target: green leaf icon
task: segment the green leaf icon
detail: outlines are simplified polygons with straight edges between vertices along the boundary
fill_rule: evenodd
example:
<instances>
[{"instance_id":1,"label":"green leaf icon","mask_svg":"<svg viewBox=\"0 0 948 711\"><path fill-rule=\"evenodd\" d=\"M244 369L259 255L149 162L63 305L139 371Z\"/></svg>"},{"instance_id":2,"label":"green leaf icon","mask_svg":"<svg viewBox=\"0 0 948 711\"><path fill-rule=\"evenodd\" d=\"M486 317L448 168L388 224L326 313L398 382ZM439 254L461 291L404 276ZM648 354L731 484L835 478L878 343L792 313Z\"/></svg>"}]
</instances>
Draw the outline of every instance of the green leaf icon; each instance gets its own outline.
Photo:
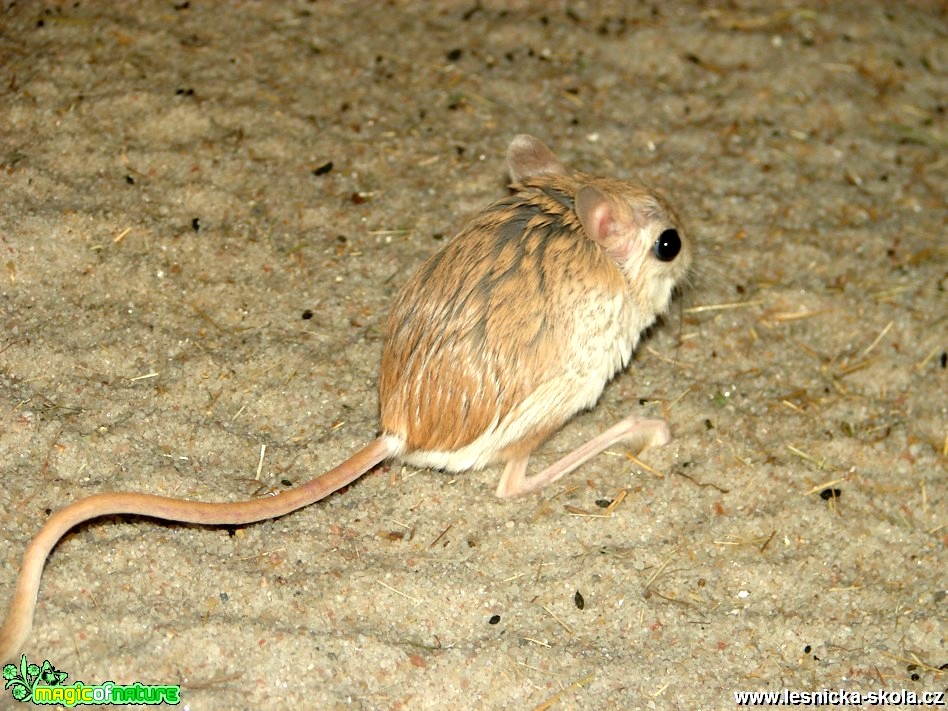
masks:
<instances>
[{"instance_id":1,"label":"green leaf icon","mask_svg":"<svg viewBox=\"0 0 948 711\"><path fill-rule=\"evenodd\" d=\"M21 655L20 672L20 678L23 684L29 684L28 664L27 659L25 654Z\"/></svg>"}]
</instances>

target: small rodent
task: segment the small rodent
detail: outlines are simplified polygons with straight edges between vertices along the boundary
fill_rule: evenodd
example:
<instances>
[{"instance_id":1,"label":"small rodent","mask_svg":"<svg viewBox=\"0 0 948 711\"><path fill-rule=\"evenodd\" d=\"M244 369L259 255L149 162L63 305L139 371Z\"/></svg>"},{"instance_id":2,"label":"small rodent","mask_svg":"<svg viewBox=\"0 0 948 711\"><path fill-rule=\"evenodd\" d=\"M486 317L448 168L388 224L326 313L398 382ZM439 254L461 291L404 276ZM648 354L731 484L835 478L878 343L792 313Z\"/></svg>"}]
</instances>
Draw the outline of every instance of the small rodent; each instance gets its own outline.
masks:
<instances>
[{"instance_id":1,"label":"small rodent","mask_svg":"<svg viewBox=\"0 0 948 711\"><path fill-rule=\"evenodd\" d=\"M526 477L528 459L536 447L576 413L594 405L611 377L628 363L642 332L664 312L692 262L691 247L673 211L659 195L639 185L567 170L544 144L531 136L517 135L506 151L513 193L480 211L449 244L422 264L397 295L387 325L380 374L381 435L340 465L304 484L272 497L233 503L205 503L137 493L99 493L77 501L52 514L26 549L10 608L0 632L0 661L12 661L30 633L42 570L49 552L70 528L94 517L129 513L177 522L238 525L281 516L327 497L390 457L418 466L458 471L505 463L496 494L506 498L540 490L619 440L634 439L640 449L666 443L671 437L665 421L626 418L536 475Z\"/></svg>"}]
</instances>

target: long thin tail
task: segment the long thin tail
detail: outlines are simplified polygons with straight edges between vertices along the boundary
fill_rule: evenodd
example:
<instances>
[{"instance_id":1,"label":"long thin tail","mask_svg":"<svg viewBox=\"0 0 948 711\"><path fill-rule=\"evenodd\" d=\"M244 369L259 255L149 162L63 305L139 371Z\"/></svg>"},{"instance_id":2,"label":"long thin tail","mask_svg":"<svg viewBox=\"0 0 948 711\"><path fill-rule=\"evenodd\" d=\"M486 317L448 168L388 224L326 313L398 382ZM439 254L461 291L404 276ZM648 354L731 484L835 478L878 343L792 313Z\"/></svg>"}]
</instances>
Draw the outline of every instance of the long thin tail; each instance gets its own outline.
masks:
<instances>
[{"instance_id":1,"label":"long thin tail","mask_svg":"<svg viewBox=\"0 0 948 711\"><path fill-rule=\"evenodd\" d=\"M89 496L73 503L54 513L27 547L8 613L0 631L0 662L11 662L28 638L31 629L42 571L49 553L65 533L75 525L96 517L120 514L136 514L170 521L203 524L244 524L281 516L320 500L350 483L396 452L395 444L381 435L337 467L293 489L283 492L276 496L234 503L210 503L135 493L106 493Z\"/></svg>"}]
</instances>

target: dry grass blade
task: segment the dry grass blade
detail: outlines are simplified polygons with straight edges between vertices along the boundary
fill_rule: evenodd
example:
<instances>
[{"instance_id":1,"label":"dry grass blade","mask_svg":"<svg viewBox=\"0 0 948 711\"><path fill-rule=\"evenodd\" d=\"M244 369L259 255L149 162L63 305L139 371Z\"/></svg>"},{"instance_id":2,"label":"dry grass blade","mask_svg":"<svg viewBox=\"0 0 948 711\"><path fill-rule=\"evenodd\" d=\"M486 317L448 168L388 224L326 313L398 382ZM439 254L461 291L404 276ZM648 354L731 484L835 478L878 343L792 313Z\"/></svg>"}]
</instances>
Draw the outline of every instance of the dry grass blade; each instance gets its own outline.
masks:
<instances>
[{"instance_id":1,"label":"dry grass blade","mask_svg":"<svg viewBox=\"0 0 948 711\"><path fill-rule=\"evenodd\" d=\"M758 306L764 304L764 300L753 300L755 301L731 302L715 304L700 305L683 309L684 313L701 313L715 311L727 310Z\"/></svg>"},{"instance_id":2,"label":"dry grass blade","mask_svg":"<svg viewBox=\"0 0 948 711\"><path fill-rule=\"evenodd\" d=\"M663 479L665 475L644 462L634 455L630 453L626 453L624 456L638 466L651 474L657 478Z\"/></svg>"},{"instance_id":3,"label":"dry grass blade","mask_svg":"<svg viewBox=\"0 0 948 711\"><path fill-rule=\"evenodd\" d=\"M376 580L380 585L393 592L413 602L418 603L422 602L420 600L400 591L397 589L387 584L380 580Z\"/></svg>"},{"instance_id":4,"label":"dry grass blade","mask_svg":"<svg viewBox=\"0 0 948 711\"><path fill-rule=\"evenodd\" d=\"M243 677L243 672L233 674L216 676L202 681L187 682L183 680L179 683L182 688L186 688L190 690L211 690L220 688L227 683L239 680Z\"/></svg>"},{"instance_id":5,"label":"dry grass blade","mask_svg":"<svg viewBox=\"0 0 948 711\"><path fill-rule=\"evenodd\" d=\"M881 341L892 327L894 325L894 321L890 321L866 349L861 356L865 359L869 354Z\"/></svg>"},{"instance_id":6,"label":"dry grass blade","mask_svg":"<svg viewBox=\"0 0 948 711\"><path fill-rule=\"evenodd\" d=\"M841 478L830 480L817 485L802 494L805 496L809 496L815 493L818 493L839 483L844 480Z\"/></svg>"},{"instance_id":7,"label":"dry grass blade","mask_svg":"<svg viewBox=\"0 0 948 711\"><path fill-rule=\"evenodd\" d=\"M811 318L820 315L831 312L831 309L819 309L817 310L803 310L795 312L778 312L765 315L761 320L780 323L785 322L802 320Z\"/></svg>"},{"instance_id":8,"label":"dry grass blade","mask_svg":"<svg viewBox=\"0 0 948 711\"><path fill-rule=\"evenodd\" d=\"M561 625L568 634L573 634L573 630L569 626L547 607L541 606L544 611L552 617L555 621Z\"/></svg>"},{"instance_id":9,"label":"dry grass blade","mask_svg":"<svg viewBox=\"0 0 948 711\"><path fill-rule=\"evenodd\" d=\"M548 699L534 707L534 711L547 711L555 705L563 695L573 690L590 683L595 677L595 673L591 673L585 677L574 682L564 689Z\"/></svg>"},{"instance_id":10,"label":"dry grass blade","mask_svg":"<svg viewBox=\"0 0 948 711\"><path fill-rule=\"evenodd\" d=\"M452 522L447 525L435 539L429 544L428 548L432 547L447 534L449 530L453 527L455 522Z\"/></svg>"}]
</instances>

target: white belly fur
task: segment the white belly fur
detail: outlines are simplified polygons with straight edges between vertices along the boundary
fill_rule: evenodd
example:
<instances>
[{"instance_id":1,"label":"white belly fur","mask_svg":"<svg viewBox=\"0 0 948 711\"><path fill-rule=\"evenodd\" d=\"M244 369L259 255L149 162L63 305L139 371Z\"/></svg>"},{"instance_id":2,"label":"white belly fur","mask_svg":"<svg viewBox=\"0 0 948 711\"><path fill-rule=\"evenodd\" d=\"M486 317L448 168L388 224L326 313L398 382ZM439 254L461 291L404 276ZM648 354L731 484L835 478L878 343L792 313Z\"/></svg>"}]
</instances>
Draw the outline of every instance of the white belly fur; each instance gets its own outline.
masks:
<instances>
[{"instance_id":1,"label":"white belly fur","mask_svg":"<svg viewBox=\"0 0 948 711\"><path fill-rule=\"evenodd\" d=\"M597 402L606 384L617 371L627 365L642 332L654 319L642 315L624 299L617 297L604 303L606 314L577 313L570 344L563 350L563 367L544 382L501 421L495 419L476 440L456 450L420 450L402 453L400 458L410 465L456 471L482 468L497 461L497 453L541 428L543 423L548 423L553 412L565 421L575 413L591 407ZM591 299L588 303L591 309L597 305L603 309L603 299ZM594 330L584 326L607 323L609 327Z\"/></svg>"}]
</instances>

